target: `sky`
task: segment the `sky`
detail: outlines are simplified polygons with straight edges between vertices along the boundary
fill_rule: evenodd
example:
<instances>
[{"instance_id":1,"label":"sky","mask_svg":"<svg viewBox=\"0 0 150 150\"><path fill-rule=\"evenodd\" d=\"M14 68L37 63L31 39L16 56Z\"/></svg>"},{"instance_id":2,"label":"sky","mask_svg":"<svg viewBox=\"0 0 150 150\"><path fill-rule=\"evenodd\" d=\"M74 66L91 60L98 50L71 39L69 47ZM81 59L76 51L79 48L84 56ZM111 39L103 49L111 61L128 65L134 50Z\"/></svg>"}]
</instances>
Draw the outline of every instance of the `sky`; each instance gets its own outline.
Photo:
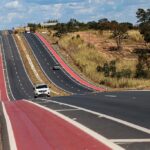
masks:
<instances>
[{"instance_id":1,"label":"sky","mask_svg":"<svg viewBox=\"0 0 150 150\"><path fill-rule=\"evenodd\" d=\"M92 21L96 21L103 18L107 18L110 20L116 20L120 22L130 22L136 24L137 21L136 14L137 9L140 8L146 9L150 8L150 0L0 0L0 29L10 29L13 27L24 26L28 23L30 22L35 23L46 22L44 21L56 19L60 22L66 22L73 18L83 22Z\"/></svg>"}]
</instances>

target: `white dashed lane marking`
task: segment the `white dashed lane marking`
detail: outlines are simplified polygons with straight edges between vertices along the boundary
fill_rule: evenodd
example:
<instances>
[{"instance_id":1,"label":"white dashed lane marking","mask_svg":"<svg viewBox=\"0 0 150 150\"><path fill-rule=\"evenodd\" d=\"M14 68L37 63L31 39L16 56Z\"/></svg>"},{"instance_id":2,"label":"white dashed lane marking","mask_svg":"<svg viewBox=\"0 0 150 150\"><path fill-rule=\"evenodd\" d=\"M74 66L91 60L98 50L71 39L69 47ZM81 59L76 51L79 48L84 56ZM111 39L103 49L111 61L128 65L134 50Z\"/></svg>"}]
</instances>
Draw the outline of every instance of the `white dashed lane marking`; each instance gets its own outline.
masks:
<instances>
[{"instance_id":1,"label":"white dashed lane marking","mask_svg":"<svg viewBox=\"0 0 150 150\"><path fill-rule=\"evenodd\" d=\"M72 111L76 111L80 109L59 109L61 110L56 110L54 111L61 112Z\"/></svg>"},{"instance_id":2,"label":"white dashed lane marking","mask_svg":"<svg viewBox=\"0 0 150 150\"><path fill-rule=\"evenodd\" d=\"M116 95L105 95L105 97L116 98L118 96Z\"/></svg>"},{"instance_id":3,"label":"white dashed lane marking","mask_svg":"<svg viewBox=\"0 0 150 150\"><path fill-rule=\"evenodd\" d=\"M110 141L114 142L115 143L121 144L122 142L122 144L125 143L149 143L150 141L150 139L111 139Z\"/></svg>"}]
</instances>

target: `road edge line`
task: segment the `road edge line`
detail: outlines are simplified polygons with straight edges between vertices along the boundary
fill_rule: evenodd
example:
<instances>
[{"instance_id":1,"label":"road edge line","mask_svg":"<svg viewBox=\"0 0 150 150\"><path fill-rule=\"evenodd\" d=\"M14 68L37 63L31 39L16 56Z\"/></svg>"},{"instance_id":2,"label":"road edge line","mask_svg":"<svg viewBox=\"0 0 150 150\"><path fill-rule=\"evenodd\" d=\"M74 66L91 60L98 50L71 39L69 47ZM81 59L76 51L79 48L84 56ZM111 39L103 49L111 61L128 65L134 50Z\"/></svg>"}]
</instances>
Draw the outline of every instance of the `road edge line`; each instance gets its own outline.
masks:
<instances>
[{"instance_id":1,"label":"road edge line","mask_svg":"<svg viewBox=\"0 0 150 150\"><path fill-rule=\"evenodd\" d=\"M113 150L125 150L125 149L112 142L106 138L92 130L81 124L75 121L64 115L49 108L47 108L36 103L26 100L23 101L25 101L43 109L57 116L58 117L62 118L65 122L66 121L71 124L75 127L76 127L85 133L89 135L98 141L102 143Z\"/></svg>"},{"instance_id":2,"label":"road edge line","mask_svg":"<svg viewBox=\"0 0 150 150\"><path fill-rule=\"evenodd\" d=\"M89 113L100 116L101 117L103 117L107 119L121 124L129 127L139 131L142 132L147 133L145 134L150 134L150 130L144 127L142 127L138 125L136 125L127 121L125 121L121 119L117 118L104 114L90 110L89 110L85 108L69 104L61 102L60 102L53 100L47 99L49 100L45 99L41 99L43 100L58 104L60 104L74 108L76 108Z\"/></svg>"},{"instance_id":3,"label":"road edge line","mask_svg":"<svg viewBox=\"0 0 150 150\"><path fill-rule=\"evenodd\" d=\"M10 150L17 150L17 147L14 134L13 129L11 123L11 122L7 113L5 106L5 105L2 101L2 106L4 115L5 117L6 123L8 134L9 142L10 146Z\"/></svg>"}]
</instances>

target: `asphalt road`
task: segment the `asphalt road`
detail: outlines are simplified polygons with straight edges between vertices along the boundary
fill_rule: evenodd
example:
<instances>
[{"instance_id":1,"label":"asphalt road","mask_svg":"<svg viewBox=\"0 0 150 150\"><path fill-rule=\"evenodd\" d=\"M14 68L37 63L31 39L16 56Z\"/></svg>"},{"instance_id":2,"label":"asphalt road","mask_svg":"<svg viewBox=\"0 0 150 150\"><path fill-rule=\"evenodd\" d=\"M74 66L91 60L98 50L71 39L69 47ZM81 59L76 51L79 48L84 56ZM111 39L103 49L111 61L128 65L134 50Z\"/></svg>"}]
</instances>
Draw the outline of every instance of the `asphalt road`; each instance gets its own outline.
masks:
<instances>
[{"instance_id":1,"label":"asphalt road","mask_svg":"<svg viewBox=\"0 0 150 150\"><path fill-rule=\"evenodd\" d=\"M5 66L7 71L6 72L8 76L10 86L9 89L11 98L16 100L23 99L28 99L33 98L33 88L32 84L29 79L25 71L23 64L19 55L18 50L15 43L13 38L11 34L6 35L2 34L3 50L3 56L6 66ZM12 96L13 94L13 98Z\"/></svg>"},{"instance_id":2,"label":"asphalt road","mask_svg":"<svg viewBox=\"0 0 150 150\"><path fill-rule=\"evenodd\" d=\"M111 92L113 93L107 92L94 94L78 95L68 97L64 97L52 98L54 100L65 103L81 107L86 108L86 109L101 113L106 114L110 116L122 119L127 121L141 126L146 128L150 129L150 91L144 92L140 91L136 92L131 91L129 92Z\"/></svg>"},{"instance_id":3,"label":"asphalt road","mask_svg":"<svg viewBox=\"0 0 150 150\"><path fill-rule=\"evenodd\" d=\"M33 51L35 55L35 56L39 62L47 76L51 79L53 83L54 83L59 87L63 89L72 93L83 94L88 93L93 91L88 89L89 88L84 87L78 83L66 72L61 68L60 70L55 70L51 69L57 64L57 62L54 58L50 53L49 50L47 50L35 35L31 33L32 34L29 33L25 34L24 34Z\"/></svg>"},{"instance_id":4,"label":"asphalt road","mask_svg":"<svg viewBox=\"0 0 150 150\"><path fill-rule=\"evenodd\" d=\"M138 129L130 127L125 124L119 123L99 115L95 115L89 112L77 108L64 105L60 104L59 103L64 103L69 104L83 108L95 112L105 114L109 116L123 120L147 129L147 131L150 131L150 121L149 117L150 111L150 91L143 91L113 92L109 93L105 92L101 93L89 93L89 90L78 85L80 90L82 94L77 94L72 96L64 97L45 98L33 99L33 92L32 85L28 78L26 73L14 42L11 35L3 35L2 39L7 67L8 76L12 93L15 99L23 99L23 98L31 100L39 104L57 111L75 120L88 127L107 138L111 140L115 140L119 141L121 139L125 140L121 142L116 142L128 150L150 150L150 142L138 142L138 141L150 139L150 134L142 131ZM37 58L44 61L45 55L49 56L45 58L51 62L51 59L46 49L42 48L43 46L39 44L39 41L33 35L29 34L27 38L34 50L33 51L38 53ZM59 84L60 82L54 74L51 79L57 82L59 86L65 87L65 89L75 93L80 91L77 91L78 87L71 90L66 86L62 86L64 84ZM45 53L43 58L38 58L40 54L40 48ZM52 60L52 65L44 69L48 69L55 64ZM58 76L61 71L60 70L56 72ZM43 68L42 63L43 61L39 62ZM136 141L131 142L133 138ZM70 79L69 83L73 81ZM126 139L130 141L125 142ZM82 91L80 88L83 88Z\"/></svg>"},{"instance_id":5,"label":"asphalt road","mask_svg":"<svg viewBox=\"0 0 150 150\"><path fill-rule=\"evenodd\" d=\"M126 92L109 92L81 95L76 95L65 97L54 97L49 99L41 98L32 101L39 103L39 104L54 110L82 124L96 132L128 150L150 150L150 121L149 117L150 111L150 101L149 99L150 95L150 91L128 91Z\"/></svg>"}]
</instances>

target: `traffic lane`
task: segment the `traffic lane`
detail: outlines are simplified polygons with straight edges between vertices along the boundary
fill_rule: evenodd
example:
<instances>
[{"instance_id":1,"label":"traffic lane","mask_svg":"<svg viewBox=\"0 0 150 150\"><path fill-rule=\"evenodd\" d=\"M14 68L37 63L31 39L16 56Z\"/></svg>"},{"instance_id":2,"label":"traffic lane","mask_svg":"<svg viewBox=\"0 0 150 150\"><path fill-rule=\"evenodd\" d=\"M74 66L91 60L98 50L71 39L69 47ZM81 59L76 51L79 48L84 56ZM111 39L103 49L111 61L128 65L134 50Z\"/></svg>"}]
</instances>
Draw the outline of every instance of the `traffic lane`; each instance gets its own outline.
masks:
<instances>
[{"instance_id":1,"label":"traffic lane","mask_svg":"<svg viewBox=\"0 0 150 150\"><path fill-rule=\"evenodd\" d=\"M150 134L148 134L143 132L121 124L105 118L101 116L84 111L78 108L71 107L71 106L64 105L61 103L55 103L55 101L46 99L39 98L35 100L32 101L35 102L45 107L49 108L58 112L66 116L75 121L80 123L96 132L101 135L102 135L122 147L126 148L126 150L135 150L139 149L139 147L144 150L149 150L148 147L148 146L150 143L150 142L147 142L147 140L150 141Z\"/></svg>"},{"instance_id":2,"label":"traffic lane","mask_svg":"<svg viewBox=\"0 0 150 150\"><path fill-rule=\"evenodd\" d=\"M150 128L150 120L149 116L150 112L150 101L148 101L149 92L140 92L142 96L139 97L139 93L138 92L131 92L131 96L130 97L130 92L123 92L119 93L100 93L94 94L80 95L76 95L68 97L59 97L51 98L54 100L65 103L81 107L97 112L101 113L114 117L139 125L146 128ZM138 98L136 99L132 99L132 95L136 96L136 93ZM116 97L106 97L109 95L113 96L111 94L116 95ZM145 97L147 98L143 99L145 95ZM125 94L125 98L123 98L124 96Z\"/></svg>"},{"instance_id":3,"label":"traffic lane","mask_svg":"<svg viewBox=\"0 0 150 150\"><path fill-rule=\"evenodd\" d=\"M89 83L83 79L70 68L57 53L53 48L49 42L40 34L37 32L35 34L37 37L45 46L49 51L61 65L68 74L78 82L83 85L92 89L92 90L99 91L105 91L105 89L101 87L96 87L98 86L93 85L90 83Z\"/></svg>"},{"instance_id":4,"label":"traffic lane","mask_svg":"<svg viewBox=\"0 0 150 150\"><path fill-rule=\"evenodd\" d=\"M22 97L22 92L20 90L20 85L18 84L18 80L16 78L17 76L15 68L14 70L15 66L14 61L9 49L10 49L8 42L7 40L6 42L6 35L5 37L3 36L2 40L3 39L4 55L4 57L3 55L5 62L6 60L6 64L7 74L9 79L9 83L11 86L11 92L14 93L12 94L16 96L17 94L17 98L21 99L19 98Z\"/></svg>"},{"instance_id":5,"label":"traffic lane","mask_svg":"<svg viewBox=\"0 0 150 150\"><path fill-rule=\"evenodd\" d=\"M18 75L20 79L18 80L22 82L21 84L21 88L25 90L27 94L25 94L29 96L27 97L22 97L25 98L29 98L33 97L33 86L30 79L29 80L29 76L28 76L26 71L25 70L24 66L23 65L23 61L22 63L21 57L16 46L16 42L15 44L13 36L9 34L8 37L10 44L12 48L12 53L15 61L16 67L18 71Z\"/></svg>"},{"instance_id":6,"label":"traffic lane","mask_svg":"<svg viewBox=\"0 0 150 150\"><path fill-rule=\"evenodd\" d=\"M75 84L73 85L78 89L79 89L78 91L79 93L84 92L84 93L88 92L92 92L93 91L92 89L85 86L81 84L73 78L72 78L68 72L67 72L62 68L61 68L59 73L57 74L64 77L64 81L65 80L69 83L70 81L70 85L71 85ZM33 38L39 43L35 43L37 44L40 43L43 48L44 46L45 50L45 56L48 56L49 59L47 60L51 59L51 64L55 63L53 64L55 65L59 64L58 62L52 54L52 52L51 54L48 48L47 50L47 48L43 43L41 44L42 41L36 36L37 35L32 34ZM52 64L51 68L52 70L53 66Z\"/></svg>"},{"instance_id":7,"label":"traffic lane","mask_svg":"<svg viewBox=\"0 0 150 150\"><path fill-rule=\"evenodd\" d=\"M44 71L45 70L47 73L49 77L56 81L54 81L54 82L61 87L65 88L64 87L65 85L66 90L76 93L85 92L89 92L90 90L78 84L68 75L68 76L65 74L64 73L61 69L56 71L52 69L55 64L56 66L57 62L57 61L52 59L55 59L50 55L49 51L47 51L39 41L34 35L27 34L25 35L29 36L30 35L30 40L31 44L35 44L34 45L34 46L32 45L32 48L37 57L41 64L43 62L42 67L45 67ZM46 60L46 62L44 62L41 60ZM53 75L50 74L54 73L53 74ZM38 53L37 51L38 49Z\"/></svg>"},{"instance_id":8,"label":"traffic lane","mask_svg":"<svg viewBox=\"0 0 150 150\"><path fill-rule=\"evenodd\" d=\"M57 103L57 104L50 101L46 99L44 101L44 97L43 99L38 98L38 100L32 100L35 102L42 105L43 106L50 108L58 112L63 114L76 121L81 123L82 124L102 135L103 135L107 138L112 139L126 139L130 138L131 139L150 138L150 134L145 133L132 128L121 124L108 119L104 117L99 115L93 114L89 112L84 111L78 108L73 108L73 107L60 104ZM113 127L113 131L112 129Z\"/></svg>"},{"instance_id":9,"label":"traffic lane","mask_svg":"<svg viewBox=\"0 0 150 150\"><path fill-rule=\"evenodd\" d=\"M19 56L17 50L17 48L15 52L13 52L15 49L14 44L7 35L3 35L3 39L4 53L5 53L4 55L6 62L7 66L6 67L8 74L9 81L11 89L11 91L14 97L14 99L31 98L31 95L29 95L31 92L31 88L30 90L31 84L30 82L29 84L29 79L28 79L23 67L21 60L20 61Z\"/></svg>"},{"instance_id":10,"label":"traffic lane","mask_svg":"<svg viewBox=\"0 0 150 150\"><path fill-rule=\"evenodd\" d=\"M25 34L25 36L30 44L33 50L33 51L41 65L44 70L51 80L60 87L70 92L75 93L80 93L91 92L91 90L80 85L66 73L63 72L65 71L61 69L59 70L52 70L53 66L57 64L57 62L49 52L33 34Z\"/></svg>"},{"instance_id":11,"label":"traffic lane","mask_svg":"<svg viewBox=\"0 0 150 150\"><path fill-rule=\"evenodd\" d=\"M100 139L96 139L91 136L74 125L73 125L52 111L48 111L34 104L30 103L26 101L17 101L12 103L8 103L5 105L12 124L12 126L15 137L16 142L18 149L26 150L27 149L33 149L40 150L42 149L46 150L53 149L60 149L64 150L68 149L77 150L87 149L98 150L96 149L110 150L112 145L110 146L104 145L103 142L100 142ZM38 117L34 116L38 115ZM18 112L17 114L15 113Z\"/></svg>"},{"instance_id":12,"label":"traffic lane","mask_svg":"<svg viewBox=\"0 0 150 150\"><path fill-rule=\"evenodd\" d=\"M138 143L131 143L133 142L129 143L131 142L125 144L121 144L119 145L123 147L127 150L149 150L150 148L150 143L146 142L143 143L139 142L140 143L136 142Z\"/></svg>"}]
</instances>

